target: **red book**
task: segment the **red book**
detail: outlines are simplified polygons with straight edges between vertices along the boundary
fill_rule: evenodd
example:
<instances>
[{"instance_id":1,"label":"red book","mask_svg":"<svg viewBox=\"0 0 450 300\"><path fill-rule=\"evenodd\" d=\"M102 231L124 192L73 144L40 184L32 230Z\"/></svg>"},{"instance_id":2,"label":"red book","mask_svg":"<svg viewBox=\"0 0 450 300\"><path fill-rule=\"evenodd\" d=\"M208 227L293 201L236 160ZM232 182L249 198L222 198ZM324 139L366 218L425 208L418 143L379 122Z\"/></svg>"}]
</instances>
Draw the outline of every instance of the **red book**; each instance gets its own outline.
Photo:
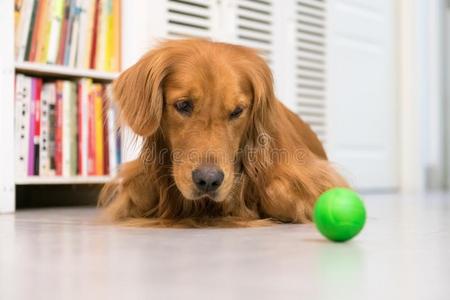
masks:
<instances>
[{"instance_id":1,"label":"red book","mask_svg":"<svg viewBox=\"0 0 450 300\"><path fill-rule=\"evenodd\" d=\"M82 107L83 85L81 81L78 81L77 86L77 121L78 133L77 140L78 138L77 149L78 147L77 156L77 162L78 164L77 169L77 173L78 175L82 175L84 171L83 168L83 155L84 155L82 146L83 142L83 136L82 124L83 126L82 112L83 108Z\"/></svg>"},{"instance_id":2,"label":"red book","mask_svg":"<svg viewBox=\"0 0 450 300\"><path fill-rule=\"evenodd\" d=\"M68 32L68 27L69 29L68 22L70 11L70 0L65 0L64 9L64 14L62 22L61 30L61 34L60 38L59 45L58 53L56 63L59 64L63 65L64 64L65 48L66 43L65 43Z\"/></svg>"},{"instance_id":3,"label":"red book","mask_svg":"<svg viewBox=\"0 0 450 300\"><path fill-rule=\"evenodd\" d=\"M88 154L88 175L91 176L96 175L95 162L95 144L96 146L95 137L95 126L94 103L94 98L95 96L92 89L90 92L89 90L88 109Z\"/></svg>"},{"instance_id":4,"label":"red book","mask_svg":"<svg viewBox=\"0 0 450 300\"><path fill-rule=\"evenodd\" d=\"M55 141L55 163L56 175L62 175L62 138L63 130L62 126L63 122L62 117L63 119L63 109L62 105L63 89L63 81L59 80L56 83L56 118Z\"/></svg>"},{"instance_id":5,"label":"red book","mask_svg":"<svg viewBox=\"0 0 450 300\"><path fill-rule=\"evenodd\" d=\"M94 27L92 37L92 45L90 59L91 59L90 63L90 67L95 70L96 62L96 50L98 27L99 18L100 10L100 0L95 0L96 2L95 6L94 21Z\"/></svg>"}]
</instances>

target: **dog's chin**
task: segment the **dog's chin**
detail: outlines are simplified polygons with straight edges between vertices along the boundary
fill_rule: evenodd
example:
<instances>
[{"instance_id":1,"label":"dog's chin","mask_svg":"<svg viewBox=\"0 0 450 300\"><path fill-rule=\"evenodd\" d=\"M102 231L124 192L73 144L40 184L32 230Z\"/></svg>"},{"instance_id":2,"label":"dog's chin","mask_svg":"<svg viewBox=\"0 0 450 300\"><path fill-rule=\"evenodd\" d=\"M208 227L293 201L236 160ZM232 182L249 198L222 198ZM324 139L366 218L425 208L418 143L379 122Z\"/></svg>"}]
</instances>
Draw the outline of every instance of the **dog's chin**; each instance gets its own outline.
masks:
<instances>
[{"instance_id":1,"label":"dog's chin","mask_svg":"<svg viewBox=\"0 0 450 300\"><path fill-rule=\"evenodd\" d=\"M203 193L196 190L192 191L188 193L184 193L180 188L180 191L185 199L193 201L199 201L208 200L216 202L220 202L224 201L224 197L221 196L219 192L215 192Z\"/></svg>"}]
</instances>

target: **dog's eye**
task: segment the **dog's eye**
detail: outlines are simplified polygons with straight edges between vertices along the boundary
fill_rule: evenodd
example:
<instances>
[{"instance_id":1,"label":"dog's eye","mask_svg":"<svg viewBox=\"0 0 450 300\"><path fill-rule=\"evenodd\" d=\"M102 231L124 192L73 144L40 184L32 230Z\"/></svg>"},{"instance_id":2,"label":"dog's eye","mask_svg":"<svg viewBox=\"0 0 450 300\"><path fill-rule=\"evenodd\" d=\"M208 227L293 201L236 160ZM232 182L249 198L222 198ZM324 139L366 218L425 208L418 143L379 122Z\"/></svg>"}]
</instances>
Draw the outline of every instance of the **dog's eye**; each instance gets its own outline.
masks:
<instances>
[{"instance_id":1,"label":"dog's eye","mask_svg":"<svg viewBox=\"0 0 450 300\"><path fill-rule=\"evenodd\" d=\"M193 109L193 102L190 100L179 100L181 101L177 101L174 105L176 110L180 113L185 115L189 115L192 113Z\"/></svg>"},{"instance_id":2,"label":"dog's eye","mask_svg":"<svg viewBox=\"0 0 450 300\"><path fill-rule=\"evenodd\" d=\"M231 112L229 117L231 118L229 119L235 119L239 117L242 113L243 112L243 108L239 106L235 108L234 111Z\"/></svg>"}]
</instances>

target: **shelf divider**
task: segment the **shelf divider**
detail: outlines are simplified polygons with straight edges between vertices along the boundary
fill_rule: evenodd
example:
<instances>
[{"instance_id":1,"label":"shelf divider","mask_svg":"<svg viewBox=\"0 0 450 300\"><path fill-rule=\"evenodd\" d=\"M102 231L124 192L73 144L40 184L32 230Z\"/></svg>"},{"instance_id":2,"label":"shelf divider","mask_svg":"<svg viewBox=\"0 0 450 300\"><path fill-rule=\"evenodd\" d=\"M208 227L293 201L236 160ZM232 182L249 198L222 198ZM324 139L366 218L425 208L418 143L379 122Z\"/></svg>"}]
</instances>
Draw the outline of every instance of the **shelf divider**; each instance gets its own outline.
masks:
<instances>
[{"instance_id":1,"label":"shelf divider","mask_svg":"<svg viewBox=\"0 0 450 300\"><path fill-rule=\"evenodd\" d=\"M111 81L117 78L119 74L118 72L112 72L102 71L90 69L84 69L76 68L60 65L53 65L30 62L15 62L15 68L16 72L27 74L43 76L50 76L70 78L78 78L85 77L94 79L102 81Z\"/></svg>"},{"instance_id":2,"label":"shelf divider","mask_svg":"<svg viewBox=\"0 0 450 300\"><path fill-rule=\"evenodd\" d=\"M16 185L42 185L75 184L102 184L106 183L110 181L115 177L111 176L73 176L69 177L57 176L27 176L29 177L18 178L14 181Z\"/></svg>"}]
</instances>

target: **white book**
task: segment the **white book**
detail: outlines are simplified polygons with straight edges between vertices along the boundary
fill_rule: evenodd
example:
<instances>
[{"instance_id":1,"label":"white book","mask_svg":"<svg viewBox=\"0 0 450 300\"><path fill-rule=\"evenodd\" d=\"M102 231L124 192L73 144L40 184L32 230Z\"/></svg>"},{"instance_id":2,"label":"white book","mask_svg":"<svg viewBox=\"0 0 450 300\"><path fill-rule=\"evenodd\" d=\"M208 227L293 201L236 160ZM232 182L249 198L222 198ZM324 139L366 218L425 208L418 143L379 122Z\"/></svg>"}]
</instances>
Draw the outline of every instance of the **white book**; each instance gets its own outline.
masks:
<instances>
[{"instance_id":1,"label":"white book","mask_svg":"<svg viewBox=\"0 0 450 300\"><path fill-rule=\"evenodd\" d=\"M51 64L55 64L56 62L59 49L61 31L62 27L62 19L64 16L64 0L53 0L50 9L50 14L51 20L48 49L47 58L47 62Z\"/></svg>"},{"instance_id":2,"label":"white book","mask_svg":"<svg viewBox=\"0 0 450 300\"><path fill-rule=\"evenodd\" d=\"M24 61L26 50L28 40L29 30L34 3L35 0L23 0L21 11L20 23L18 29L16 40L16 57L17 61Z\"/></svg>"},{"instance_id":3,"label":"white book","mask_svg":"<svg viewBox=\"0 0 450 300\"><path fill-rule=\"evenodd\" d=\"M80 17L79 11L81 4L81 0L76 0L75 3L76 8L75 9L75 13L73 17L72 33L71 38L70 46L69 59L69 66L77 67L76 66L76 62L79 38Z\"/></svg>"},{"instance_id":4,"label":"white book","mask_svg":"<svg viewBox=\"0 0 450 300\"><path fill-rule=\"evenodd\" d=\"M28 164L29 134L31 99L31 78L25 76L21 74L17 74L16 77L15 106L15 134L16 143L15 141L16 165L15 169L17 177L22 178L27 176Z\"/></svg>"},{"instance_id":5,"label":"white book","mask_svg":"<svg viewBox=\"0 0 450 300\"><path fill-rule=\"evenodd\" d=\"M80 6L79 27L79 33L76 57L76 66L79 68L83 68L86 54L87 40L89 32L89 27L88 29L89 23L89 16L88 11L90 8L90 3L94 1L86 0L81 0Z\"/></svg>"},{"instance_id":6,"label":"white book","mask_svg":"<svg viewBox=\"0 0 450 300\"><path fill-rule=\"evenodd\" d=\"M112 103L108 104L107 117L108 138L109 160L109 167L110 175L116 175L118 167L117 154L117 139L116 116L116 112Z\"/></svg>"},{"instance_id":7,"label":"white book","mask_svg":"<svg viewBox=\"0 0 450 300\"><path fill-rule=\"evenodd\" d=\"M40 133L39 168L39 174L45 176L51 176L55 174L51 171L50 153L50 136L51 126L55 124L50 124L50 106L55 104L56 92L55 83L45 83L42 88L41 105L41 118Z\"/></svg>"},{"instance_id":8,"label":"white book","mask_svg":"<svg viewBox=\"0 0 450 300\"><path fill-rule=\"evenodd\" d=\"M77 136L78 130L77 123L78 125L77 118L77 87L76 82L70 82L70 127L71 127L70 134L71 132L70 139L70 159L71 157L70 164L70 175L73 176L77 175L78 165L77 166L78 141Z\"/></svg>"}]
</instances>

